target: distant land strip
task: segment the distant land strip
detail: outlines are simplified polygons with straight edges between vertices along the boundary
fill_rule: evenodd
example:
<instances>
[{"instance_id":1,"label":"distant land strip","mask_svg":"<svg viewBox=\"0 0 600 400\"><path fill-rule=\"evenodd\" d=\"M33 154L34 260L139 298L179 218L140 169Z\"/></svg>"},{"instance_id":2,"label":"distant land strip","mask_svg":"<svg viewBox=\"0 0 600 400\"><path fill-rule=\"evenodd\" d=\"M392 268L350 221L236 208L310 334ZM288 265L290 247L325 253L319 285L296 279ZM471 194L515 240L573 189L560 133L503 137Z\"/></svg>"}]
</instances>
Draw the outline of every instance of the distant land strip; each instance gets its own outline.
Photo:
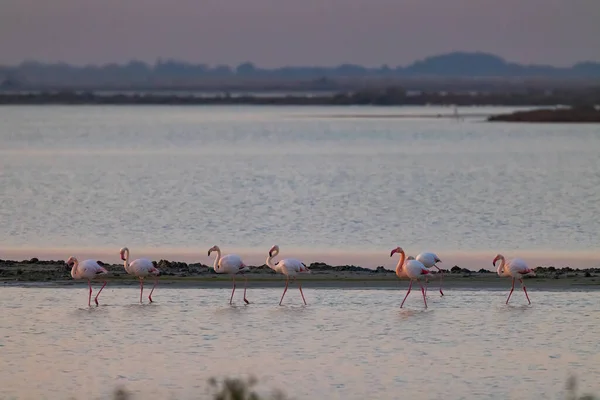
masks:
<instances>
[{"instance_id":1,"label":"distant land strip","mask_svg":"<svg viewBox=\"0 0 600 400\"><path fill-rule=\"evenodd\" d=\"M410 93L399 87L389 87L380 89L367 89L350 92L344 92L329 94L317 94L259 95L245 95L233 96L228 93L218 94L211 96L199 96L191 94L129 93L121 93L103 94L91 92L64 91L48 92L0 92L0 105L45 105L49 104L64 105L301 105L322 106L331 105L335 106L354 105L401 106L405 105L420 106L430 105L463 106L554 106L561 105L575 107L592 107L600 104L600 88L549 91L541 90L517 91L501 93L428 92Z\"/></svg>"},{"instance_id":2,"label":"distant land strip","mask_svg":"<svg viewBox=\"0 0 600 400\"><path fill-rule=\"evenodd\" d=\"M559 108L549 109L541 109L537 110L517 111L512 113L489 116L487 120L493 122L528 122L551 123L600 123L600 107L588 107Z\"/></svg>"},{"instance_id":3,"label":"distant land strip","mask_svg":"<svg viewBox=\"0 0 600 400\"><path fill-rule=\"evenodd\" d=\"M135 60L122 64L109 63L102 65L92 65L78 66L65 63L48 63L33 61L25 61L15 66L0 66L0 83L4 79L7 86L16 87L54 85L120 85L121 87L135 85L147 85L184 84L189 86L195 83L215 81L222 83L249 79L259 81L262 86L269 81L290 82L304 80L312 81L315 86L339 91L340 80L375 80L436 78L449 79L505 79L515 78L519 80L569 80L578 79L599 81L600 77L600 63L591 61L582 61L568 67L558 67L547 65L525 65L508 61L496 55L483 52L463 52L459 51L428 57L405 66L382 65L378 67L369 67L348 63L330 67L320 66L286 66L271 68L262 68L250 62L244 62L236 66L199 64L170 59L159 59L153 64Z\"/></svg>"},{"instance_id":4,"label":"distant land strip","mask_svg":"<svg viewBox=\"0 0 600 400\"><path fill-rule=\"evenodd\" d=\"M312 273L302 275L299 279L309 287L334 288L398 288L402 282L395 276L395 271L382 266L372 269L351 265L333 266L320 262L313 262L308 266ZM86 281L74 281L70 275L70 269L63 260L53 260L45 261L34 258L28 260L0 260L0 283L7 285L42 285L51 286L84 285ZM161 260L152 262L160 271L159 286L165 285L181 287L203 287L222 288L231 286L231 277L226 274L217 274L210 266L200 263L190 263ZM532 280L532 287L551 290L600 290L600 268L575 269L570 267L539 266L534 269L536 275L524 277ZM498 277L494 271L483 269L473 271L455 266L448 270L444 270L444 286L448 288L492 289L506 289L509 280ZM274 287L281 286L285 278L265 265L251 267L250 271L244 274L254 287ZM138 282L135 277L127 274L122 264L109 264L98 261L110 273L101 277L115 285L134 285ZM437 271L433 271L430 285L438 285Z\"/></svg>"}]
</instances>

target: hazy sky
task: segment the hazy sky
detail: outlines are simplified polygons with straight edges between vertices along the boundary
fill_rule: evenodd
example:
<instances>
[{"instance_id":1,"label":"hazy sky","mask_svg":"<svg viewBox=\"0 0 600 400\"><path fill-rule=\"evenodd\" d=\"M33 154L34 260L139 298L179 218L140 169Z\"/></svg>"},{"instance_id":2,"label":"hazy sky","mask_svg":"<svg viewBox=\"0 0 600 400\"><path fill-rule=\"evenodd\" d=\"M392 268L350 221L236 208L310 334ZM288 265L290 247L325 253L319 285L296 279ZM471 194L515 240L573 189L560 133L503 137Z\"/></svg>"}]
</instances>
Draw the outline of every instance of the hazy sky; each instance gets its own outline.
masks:
<instances>
[{"instance_id":1,"label":"hazy sky","mask_svg":"<svg viewBox=\"0 0 600 400\"><path fill-rule=\"evenodd\" d=\"M14 64L23 60L64 61L77 64L119 62L137 59L153 62L160 56L210 64L224 63L233 65L249 60L260 66L303 65L334 65L346 62L375 66L386 63L392 66L404 65L426 56L456 50L493 52L511 61L568 65L581 60L600 61L600 0L101 0L0 0L0 64Z\"/></svg>"}]
</instances>

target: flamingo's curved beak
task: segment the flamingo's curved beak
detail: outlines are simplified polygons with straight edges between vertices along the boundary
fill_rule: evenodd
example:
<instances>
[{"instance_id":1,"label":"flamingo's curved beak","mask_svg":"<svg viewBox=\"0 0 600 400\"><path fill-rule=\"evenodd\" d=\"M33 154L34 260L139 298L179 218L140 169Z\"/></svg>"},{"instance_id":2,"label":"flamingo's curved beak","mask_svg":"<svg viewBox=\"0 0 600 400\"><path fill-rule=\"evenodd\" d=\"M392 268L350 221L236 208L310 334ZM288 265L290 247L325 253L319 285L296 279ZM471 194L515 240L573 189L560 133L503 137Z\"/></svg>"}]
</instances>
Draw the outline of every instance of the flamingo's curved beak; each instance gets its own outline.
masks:
<instances>
[{"instance_id":1,"label":"flamingo's curved beak","mask_svg":"<svg viewBox=\"0 0 600 400\"><path fill-rule=\"evenodd\" d=\"M393 249L390 254L390 258L391 257L398 251L397 247L396 249Z\"/></svg>"},{"instance_id":2,"label":"flamingo's curved beak","mask_svg":"<svg viewBox=\"0 0 600 400\"><path fill-rule=\"evenodd\" d=\"M498 261L498 257L494 258L493 262L493 266L495 267L495 263Z\"/></svg>"},{"instance_id":3,"label":"flamingo's curved beak","mask_svg":"<svg viewBox=\"0 0 600 400\"><path fill-rule=\"evenodd\" d=\"M273 257L272 254L273 250L270 250L268 254L269 254L269 257Z\"/></svg>"},{"instance_id":4,"label":"flamingo's curved beak","mask_svg":"<svg viewBox=\"0 0 600 400\"><path fill-rule=\"evenodd\" d=\"M209 249L207 255L208 256L210 256L212 249Z\"/></svg>"}]
</instances>

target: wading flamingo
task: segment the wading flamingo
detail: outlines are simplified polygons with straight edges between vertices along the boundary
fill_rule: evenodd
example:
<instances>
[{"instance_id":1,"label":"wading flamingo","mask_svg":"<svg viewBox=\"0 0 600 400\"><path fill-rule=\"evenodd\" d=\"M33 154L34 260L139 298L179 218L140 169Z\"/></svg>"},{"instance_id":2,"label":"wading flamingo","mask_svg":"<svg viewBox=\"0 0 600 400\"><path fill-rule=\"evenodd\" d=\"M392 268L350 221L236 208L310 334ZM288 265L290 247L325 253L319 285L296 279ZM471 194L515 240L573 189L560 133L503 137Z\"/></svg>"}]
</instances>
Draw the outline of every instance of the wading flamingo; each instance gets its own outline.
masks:
<instances>
[{"instance_id":1,"label":"wading flamingo","mask_svg":"<svg viewBox=\"0 0 600 400\"><path fill-rule=\"evenodd\" d=\"M221 249L216 245L208 249L208 257L214 250L217 254L213 266L216 273L225 273L231 275L233 279L233 288L230 300L231 305L236 286L235 277L236 274L246 272L250 270L243 262L239 255L231 254L221 257ZM245 283L244 288L244 297L243 299L246 304L250 304L246 297L247 281L247 277L244 276Z\"/></svg>"},{"instance_id":2,"label":"wading flamingo","mask_svg":"<svg viewBox=\"0 0 600 400\"><path fill-rule=\"evenodd\" d=\"M443 271L436 265L438 262L442 262L436 254L429 252L424 252L417 255L416 260L422 263L425 267L429 269L433 267L437 268L440 273L440 289L439 289L441 296L444 296L442 289ZM428 276L426 276L425 281L425 293L427 293L428 280Z\"/></svg>"},{"instance_id":3,"label":"wading flamingo","mask_svg":"<svg viewBox=\"0 0 600 400\"><path fill-rule=\"evenodd\" d=\"M298 274L303 273L311 273L304 263L296 259L289 258L281 260L274 264L271 262L272 258L277 256L279 253L279 245L274 245L269 251L269 255L266 261L266 265L270 268L279 273L286 275L286 284L279 305L281 305L288 288L290 278L295 281ZM301 288L301 284L298 280L298 287L305 305L307 305Z\"/></svg>"},{"instance_id":4,"label":"wading flamingo","mask_svg":"<svg viewBox=\"0 0 600 400\"><path fill-rule=\"evenodd\" d=\"M525 261L518 259L514 259L506 263L503 255L499 254L493 260L494 267L499 259L501 261L497 269L497 274L502 277L512 277L512 285L511 290L506 301L507 305L514 290L515 279L519 280L528 301L531 304L527 291L522 279L523 275L530 275L535 276L535 273L526 265Z\"/></svg>"},{"instance_id":5,"label":"wading flamingo","mask_svg":"<svg viewBox=\"0 0 600 400\"><path fill-rule=\"evenodd\" d=\"M390 256L391 257L396 253L400 253L400 259L396 267L396 275L400 278L409 277L410 282L407 293L400 307L402 308L404 303L410 292L412 287L413 281L417 280L421 287L425 308L427 308L427 305L424 288L419 279L421 276L429 274L430 272L421 262L414 259L414 257L410 257L406 258L405 252L400 246L391 251Z\"/></svg>"},{"instance_id":6,"label":"wading flamingo","mask_svg":"<svg viewBox=\"0 0 600 400\"><path fill-rule=\"evenodd\" d=\"M92 293L91 280L96 278L97 276L106 274L109 272L100 265L97 260L88 259L79 263L76 257L71 256L67 261L67 266L71 267L71 276L75 279L87 279L88 281L89 291L88 306L91 307L91 297ZM100 293L107 284L106 279L95 297L95 302L97 306L99 305L98 301L98 297Z\"/></svg>"},{"instance_id":7,"label":"wading flamingo","mask_svg":"<svg viewBox=\"0 0 600 400\"><path fill-rule=\"evenodd\" d=\"M126 246L120 249L120 256L124 263L124 268L128 274L138 277L140 282L140 303L142 303L142 297L144 282L144 278L150 276L155 276L155 281L148 298L150 302L153 302L152 298L152 294L158 282L158 276L160 272L149 259L142 258L136 259L129 263L129 250Z\"/></svg>"}]
</instances>

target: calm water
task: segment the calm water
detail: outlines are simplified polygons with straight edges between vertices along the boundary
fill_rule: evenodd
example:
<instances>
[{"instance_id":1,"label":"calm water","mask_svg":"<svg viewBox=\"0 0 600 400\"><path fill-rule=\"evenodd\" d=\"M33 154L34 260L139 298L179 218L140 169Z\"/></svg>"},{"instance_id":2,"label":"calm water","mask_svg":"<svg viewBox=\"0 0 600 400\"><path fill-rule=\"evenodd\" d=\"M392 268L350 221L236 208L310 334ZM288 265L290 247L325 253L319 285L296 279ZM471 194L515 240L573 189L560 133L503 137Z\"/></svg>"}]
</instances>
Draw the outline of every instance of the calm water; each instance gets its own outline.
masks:
<instances>
[{"instance_id":1,"label":"calm water","mask_svg":"<svg viewBox=\"0 0 600 400\"><path fill-rule=\"evenodd\" d=\"M136 393L136 398L157 399L198 399L207 393L206 380L210 377L255 375L265 388L278 388L298 399L394 399L402 393L415 398L444 399L564 399L564 385L570 373L578 376L583 391L600 394L600 345L597 338L598 292L539 292L530 287L532 306L526 306L522 292L515 292L511 306L504 306L506 291L447 291L447 297L431 296L427 312L418 294L412 292L403 310L399 308L406 286L404 281L397 290L350 290L304 289L309 306L303 307L297 290L290 290L282 307L277 306L280 289L251 289L248 296L253 305L242 306L240 292L235 306L228 306L229 290L157 288L154 305L137 305L138 288L106 288L100 297L101 307L87 308L87 288L53 289L1 288L2 317L0 321L0 393L2 398L47 399L92 399L107 395L118 384Z\"/></svg>"},{"instance_id":2,"label":"calm water","mask_svg":"<svg viewBox=\"0 0 600 400\"><path fill-rule=\"evenodd\" d=\"M384 261L390 249L400 244L411 251L487 251L486 267L498 250L540 251L548 249L570 252L596 250L598 243L597 228L600 224L600 125L570 125L488 124L480 117L457 121L444 119L338 118L342 115L425 114L452 113L452 109L417 107L402 108L352 107L44 107L0 107L0 241L5 250L23 249L23 257L44 256L41 249L87 249L86 258L92 249L110 249L111 261L118 261L118 248L127 244L138 257L144 250L193 250L195 260L204 262L205 251L216 242L226 251L258 251L261 260L274 242L291 251L381 252ZM459 112L498 113L503 109L476 108ZM70 255L60 250L58 258L65 259Z\"/></svg>"}]
</instances>

